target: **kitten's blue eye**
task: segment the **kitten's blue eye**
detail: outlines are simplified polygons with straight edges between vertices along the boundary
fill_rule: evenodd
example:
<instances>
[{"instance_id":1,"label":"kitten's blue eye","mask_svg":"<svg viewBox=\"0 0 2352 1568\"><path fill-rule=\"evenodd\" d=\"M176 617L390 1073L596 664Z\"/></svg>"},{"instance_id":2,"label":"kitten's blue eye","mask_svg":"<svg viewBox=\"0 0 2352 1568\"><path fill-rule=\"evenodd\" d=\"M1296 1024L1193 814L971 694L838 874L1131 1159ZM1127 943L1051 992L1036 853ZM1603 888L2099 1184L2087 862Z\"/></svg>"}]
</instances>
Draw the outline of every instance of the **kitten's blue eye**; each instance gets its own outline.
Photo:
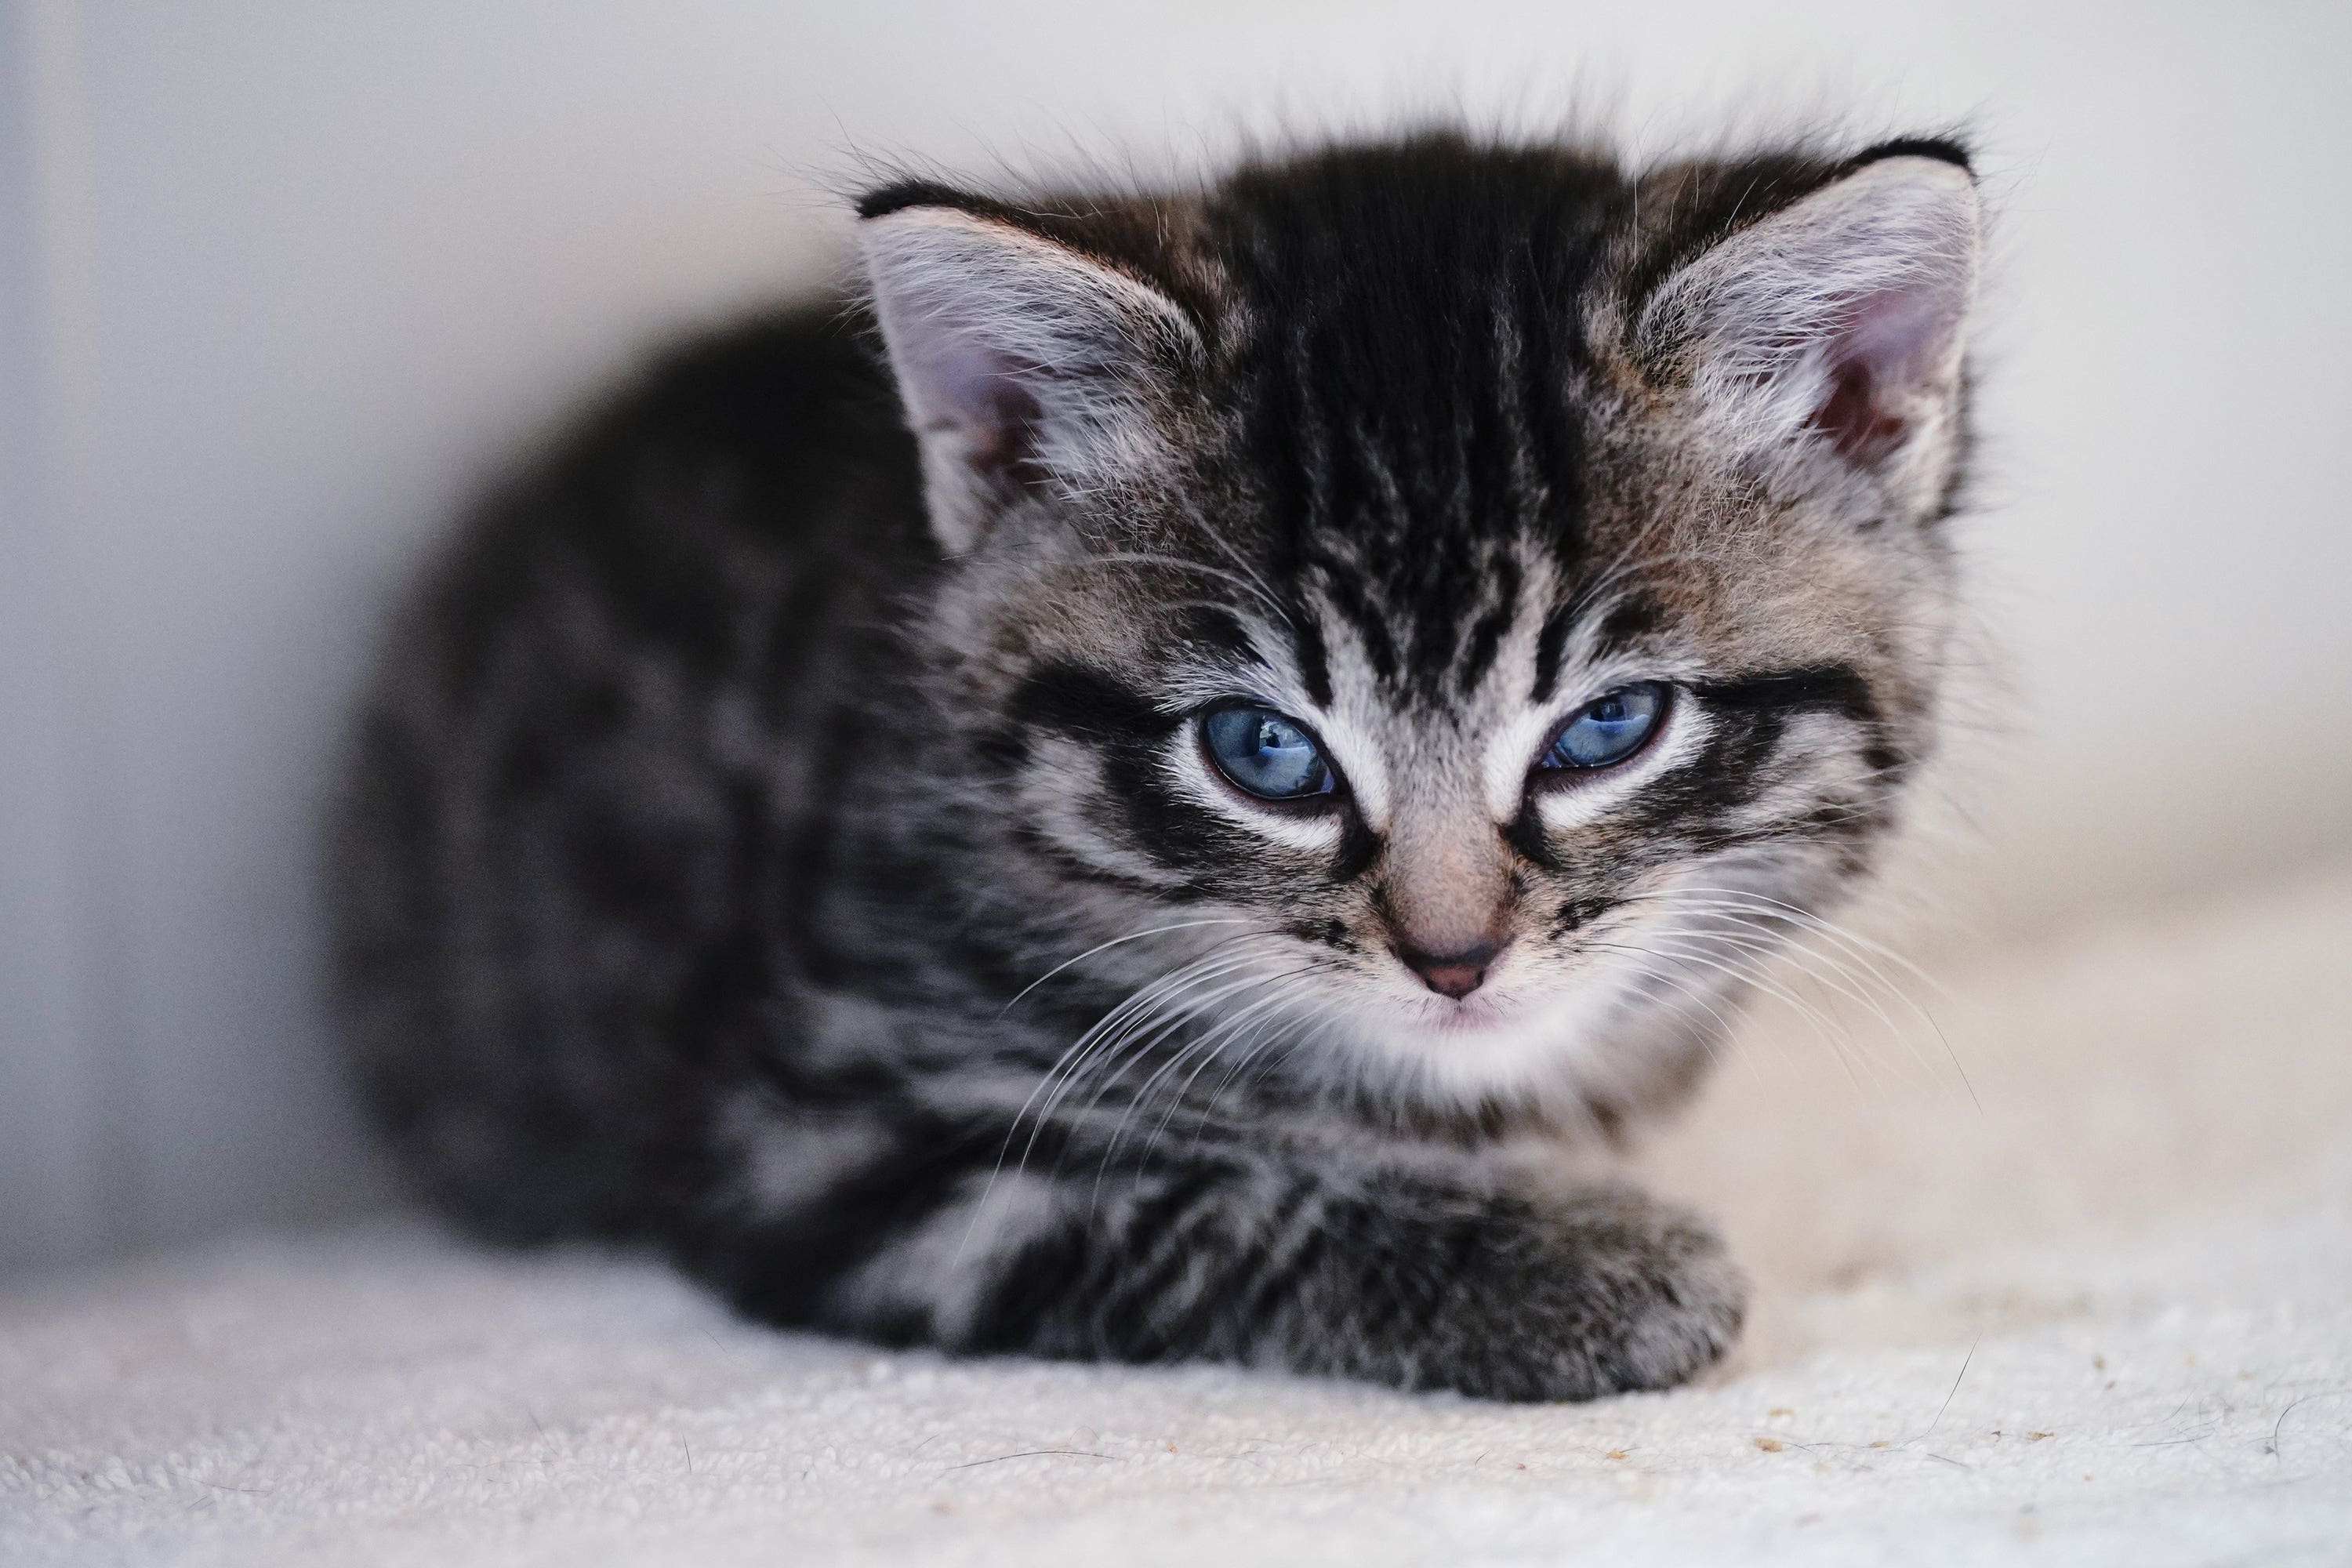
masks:
<instances>
[{"instance_id":1,"label":"kitten's blue eye","mask_svg":"<svg viewBox=\"0 0 2352 1568\"><path fill-rule=\"evenodd\" d=\"M1538 769L1595 770L1623 761L1638 751L1654 731L1665 707L1666 689L1659 683L1644 682L1618 689L1592 701L1572 717L1538 760Z\"/></svg>"},{"instance_id":2,"label":"kitten's blue eye","mask_svg":"<svg viewBox=\"0 0 2352 1568\"><path fill-rule=\"evenodd\" d=\"M1227 779L1247 794L1268 800L1293 800L1330 794L1335 786L1334 774L1315 742L1297 723L1273 710L1256 706L1230 706L1211 711L1202 721L1202 735L1207 754Z\"/></svg>"}]
</instances>

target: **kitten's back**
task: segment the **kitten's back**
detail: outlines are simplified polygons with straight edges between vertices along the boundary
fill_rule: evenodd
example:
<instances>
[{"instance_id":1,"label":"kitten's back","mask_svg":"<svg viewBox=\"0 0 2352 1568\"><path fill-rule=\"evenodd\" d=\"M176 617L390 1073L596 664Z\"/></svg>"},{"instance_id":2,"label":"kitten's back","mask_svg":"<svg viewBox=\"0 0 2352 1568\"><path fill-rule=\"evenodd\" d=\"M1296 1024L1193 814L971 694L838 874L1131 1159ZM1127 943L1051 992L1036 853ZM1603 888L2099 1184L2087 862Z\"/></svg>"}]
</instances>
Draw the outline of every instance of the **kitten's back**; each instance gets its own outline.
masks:
<instances>
[{"instance_id":1,"label":"kitten's back","mask_svg":"<svg viewBox=\"0 0 2352 1568\"><path fill-rule=\"evenodd\" d=\"M845 634L911 565L923 521L908 442L873 353L838 306L817 305L707 336L668 355L496 491L394 624L389 659L358 726L350 789L333 826L334 991L375 1110L435 1199L478 1226L513 1238L633 1232L694 1179L698 1063L728 1048L729 1010L741 1005L781 889L751 885L820 834L830 700L870 643Z\"/></svg>"}]
</instances>

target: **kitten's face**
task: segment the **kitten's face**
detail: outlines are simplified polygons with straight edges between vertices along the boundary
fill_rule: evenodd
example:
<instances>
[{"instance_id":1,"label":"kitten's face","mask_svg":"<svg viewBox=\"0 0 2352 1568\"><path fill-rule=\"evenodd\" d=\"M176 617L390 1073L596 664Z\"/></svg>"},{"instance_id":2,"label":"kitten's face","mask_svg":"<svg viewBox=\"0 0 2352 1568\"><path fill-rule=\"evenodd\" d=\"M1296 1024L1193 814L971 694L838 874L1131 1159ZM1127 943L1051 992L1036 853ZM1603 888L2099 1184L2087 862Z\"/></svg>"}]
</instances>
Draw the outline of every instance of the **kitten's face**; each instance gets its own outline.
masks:
<instances>
[{"instance_id":1,"label":"kitten's face","mask_svg":"<svg viewBox=\"0 0 2352 1568\"><path fill-rule=\"evenodd\" d=\"M1129 984L1155 983L1238 1064L1260 1049L1301 1072L1433 1106L1635 1100L1687 1068L1765 957L1859 870L1925 743L1949 578L1934 528L1955 463L1959 324L1969 281L1937 269L1960 224L1973 244L1974 195L1952 164L1897 158L1849 174L1789 169L1773 216L1726 237L1704 213L1726 170L1675 174L1701 240L1639 230L1629 190L1581 165L1456 153L1493 176L1356 163L1233 189L1181 218L1181 253L1117 271L991 218L919 205L896 220L920 247L897 275L877 260L877 300L919 433L944 538L963 554L940 603L940 637L1003 772L991 787L1067 904L1069 951L1154 930L1097 960ZM1790 304L1789 254L1812 245L1811 287L1853 258L1873 267L1822 323L1818 296ZM1000 290L972 309L995 341L943 342L937 290L978 275ZM1910 250L1889 245L1890 211L1922 229Z\"/></svg>"}]
</instances>

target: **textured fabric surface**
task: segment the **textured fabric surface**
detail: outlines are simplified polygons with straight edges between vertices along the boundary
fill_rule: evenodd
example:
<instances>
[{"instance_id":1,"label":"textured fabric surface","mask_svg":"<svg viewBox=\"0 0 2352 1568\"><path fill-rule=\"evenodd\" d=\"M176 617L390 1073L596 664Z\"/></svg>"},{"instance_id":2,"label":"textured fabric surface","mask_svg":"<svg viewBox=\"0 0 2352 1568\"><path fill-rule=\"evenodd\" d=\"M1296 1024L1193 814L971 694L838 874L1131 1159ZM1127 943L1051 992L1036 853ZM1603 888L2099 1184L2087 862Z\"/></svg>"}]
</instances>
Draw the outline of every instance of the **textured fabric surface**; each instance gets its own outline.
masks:
<instances>
[{"instance_id":1,"label":"textured fabric surface","mask_svg":"<svg viewBox=\"0 0 2352 1568\"><path fill-rule=\"evenodd\" d=\"M1643 1178L1715 1214L1758 1279L1755 1316L1738 1359L1699 1387L1574 1406L1512 1408L1234 1372L953 1363L749 1329L657 1268L622 1259L487 1255L410 1228L257 1239L199 1254L21 1284L0 1297L0 1563L1209 1563L2352 1562L2352 883L2338 879L2188 920L2119 927L1948 968L1946 994L1914 986L1941 1028L1790 987L1827 1016L1762 1017L1695 1110L1641 1153Z\"/></svg>"}]
</instances>

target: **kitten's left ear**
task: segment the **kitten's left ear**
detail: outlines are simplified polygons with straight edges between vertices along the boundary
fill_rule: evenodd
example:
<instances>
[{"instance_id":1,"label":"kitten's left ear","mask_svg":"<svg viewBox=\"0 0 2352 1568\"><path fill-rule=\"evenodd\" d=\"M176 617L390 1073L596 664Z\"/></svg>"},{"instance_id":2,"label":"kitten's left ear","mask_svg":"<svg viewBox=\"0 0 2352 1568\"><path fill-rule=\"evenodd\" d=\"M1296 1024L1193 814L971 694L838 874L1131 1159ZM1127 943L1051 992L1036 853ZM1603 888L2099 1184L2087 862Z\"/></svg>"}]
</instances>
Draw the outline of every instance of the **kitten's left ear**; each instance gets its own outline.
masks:
<instances>
[{"instance_id":1,"label":"kitten's left ear","mask_svg":"<svg viewBox=\"0 0 2352 1568\"><path fill-rule=\"evenodd\" d=\"M1684 363L1712 422L1748 449L1822 441L1855 467L1880 470L1896 464L1925 435L1948 429L1956 416L1969 316L1981 253L1979 207L1974 179L1965 165L1943 157L1906 153L1875 159L1724 240L1669 278L1642 314L1639 333L1645 351Z\"/></svg>"},{"instance_id":2,"label":"kitten's left ear","mask_svg":"<svg viewBox=\"0 0 2352 1568\"><path fill-rule=\"evenodd\" d=\"M1176 379L1202 352L1198 335L1181 310L1157 289L1003 218L938 199L885 206L886 198L869 199L859 232L872 297L910 426L920 445L928 503L941 546L952 555L975 546L1007 504L1040 484L1070 494L1101 492L1144 477L1169 457L1164 416Z\"/></svg>"}]
</instances>

